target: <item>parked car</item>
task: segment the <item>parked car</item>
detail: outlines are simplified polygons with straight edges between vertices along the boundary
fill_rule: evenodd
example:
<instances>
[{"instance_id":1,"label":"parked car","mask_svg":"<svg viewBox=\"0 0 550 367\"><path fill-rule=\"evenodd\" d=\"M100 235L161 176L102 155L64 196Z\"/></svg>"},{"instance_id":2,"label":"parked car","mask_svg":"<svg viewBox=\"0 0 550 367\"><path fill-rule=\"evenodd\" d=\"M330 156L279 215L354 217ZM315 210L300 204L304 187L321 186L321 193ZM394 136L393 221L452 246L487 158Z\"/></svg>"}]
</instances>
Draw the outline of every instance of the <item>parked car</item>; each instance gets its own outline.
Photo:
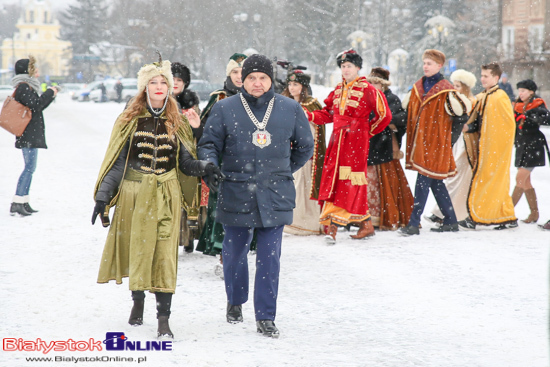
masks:
<instances>
[{"instance_id":1,"label":"parked car","mask_svg":"<svg viewBox=\"0 0 550 367\"><path fill-rule=\"evenodd\" d=\"M7 96L11 96L13 94L14 88L12 85L0 85L0 101L4 101Z\"/></svg>"},{"instance_id":2,"label":"parked car","mask_svg":"<svg viewBox=\"0 0 550 367\"><path fill-rule=\"evenodd\" d=\"M92 90L97 89L99 86L103 81L96 81L91 83L90 83L84 88L80 90L75 92L76 96L77 97L72 99L77 99L79 102L83 102L91 100L89 96Z\"/></svg>"},{"instance_id":3,"label":"parked car","mask_svg":"<svg viewBox=\"0 0 550 367\"><path fill-rule=\"evenodd\" d=\"M122 101L126 102L130 100L131 98L137 94L137 78L122 78L121 82L123 86L122 93ZM117 80L115 79L110 79L103 82L106 88L107 100L113 101L117 101L117 94L115 88ZM95 89L90 92L89 99L96 102L99 102L101 97L101 90Z\"/></svg>"},{"instance_id":4,"label":"parked car","mask_svg":"<svg viewBox=\"0 0 550 367\"><path fill-rule=\"evenodd\" d=\"M200 100L208 101L212 92L223 87L223 85L219 84L214 84L209 82L205 80L192 80L189 85L189 89L193 91L198 95Z\"/></svg>"},{"instance_id":5,"label":"parked car","mask_svg":"<svg viewBox=\"0 0 550 367\"><path fill-rule=\"evenodd\" d=\"M62 88L60 92L63 93L67 93L71 98L72 99L77 99L77 96L75 96L76 92L84 88L85 84L81 83L64 83L59 86Z\"/></svg>"}]
</instances>

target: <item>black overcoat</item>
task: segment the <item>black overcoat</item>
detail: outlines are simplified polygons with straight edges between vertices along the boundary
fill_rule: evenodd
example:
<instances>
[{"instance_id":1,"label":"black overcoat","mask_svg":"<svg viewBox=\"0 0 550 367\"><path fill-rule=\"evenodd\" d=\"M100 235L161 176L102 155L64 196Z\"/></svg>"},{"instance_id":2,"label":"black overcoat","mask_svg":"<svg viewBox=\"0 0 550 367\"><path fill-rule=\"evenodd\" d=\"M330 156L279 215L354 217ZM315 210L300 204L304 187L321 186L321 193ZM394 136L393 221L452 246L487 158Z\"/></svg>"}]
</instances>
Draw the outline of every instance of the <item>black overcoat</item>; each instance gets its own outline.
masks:
<instances>
[{"instance_id":1,"label":"black overcoat","mask_svg":"<svg viewBox=\"0 0 550 367\"><path fill-rule=\"evenodd\" d=\"M518 122L517 125L515 143L516 150L515 167L536 167L545 165L545 157L548 152L548 145L544 133L540 131L540 125L548 125L550 117L549 112L543 103L542 105L525 111L525 120L520 130ZM520 114L515 112L516 118Z\"/></svg>"},{"instance_id":2,"label":"black overcoat","mask_svg":"<svg viewBox=\"0 0 550 367\"><path fill-rule=\"evenodd\" d=\"M17 87L15 92L14 99L18 102L30 108L32 113L32 117L27 127L21 136L16 138L15 147L19 149L24 148L47 148L45 137L45 127L44 123L43 110L48 107L54 98L54 91L50 89L40 95L26 83L20 83Z\"/></svg>"},{"instance_id":3,"label":"black overcoat","mask_svg":"<svg viewBox=\"0 0 550 367\"><path fill-rule=\"evenodd\" d=\"M300 168L313 156L314 141L307 119L301 106L294 100L274 93L273 87L258 99L250 95L243 88L242 93L256 118L261 122L265 114L270 100L275 97L274 106L266 128L271 135L271 144L263 149L252 144L252 135L257 129L245 111L239 94L222 100L214 105L207 120L203 135L198 146L199 159L207 160L217 165L221 162L221 170L225 176L220 186L217 206L216 221L226 225L248 227L272 227L292 223L295 204L295 190L292 174Z\"/></svg>"}]
</instances>

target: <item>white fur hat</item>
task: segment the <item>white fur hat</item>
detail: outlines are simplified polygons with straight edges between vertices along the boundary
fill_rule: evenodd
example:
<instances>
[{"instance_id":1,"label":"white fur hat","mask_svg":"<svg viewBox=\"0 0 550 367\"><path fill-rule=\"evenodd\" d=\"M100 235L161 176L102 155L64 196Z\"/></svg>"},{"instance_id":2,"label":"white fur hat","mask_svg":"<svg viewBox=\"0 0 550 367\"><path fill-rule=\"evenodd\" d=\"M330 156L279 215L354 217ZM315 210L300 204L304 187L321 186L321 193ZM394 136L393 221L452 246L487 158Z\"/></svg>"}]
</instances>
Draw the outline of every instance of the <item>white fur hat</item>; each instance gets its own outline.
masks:
<instances>
[{"instance_id":1,"label":"white fur hat","mask_svg":"<svg viewBox=\"0 0 550 367\"><path fill-rule=\"evenodd\" d=\"M474 74L463 69L460 69L453 72L450 77L451 82L459 81L461 82L470 88L473 88L476 84L477 80Z\"/></svg>"},{"instance_id":2,"label":"white fur hat","mask_svg":"<svg viewBox=\"0 0 550 367\"><path fill-rule=\"evenodd\" d=\"M168 85L168 90L172 92L174 84L170 61L166 60L144 65L138 72L137 77L137 81L138 93L144 90L151 79L155 77L160 75L164 76L167 81Z\"/></svg>"}]
</instances>

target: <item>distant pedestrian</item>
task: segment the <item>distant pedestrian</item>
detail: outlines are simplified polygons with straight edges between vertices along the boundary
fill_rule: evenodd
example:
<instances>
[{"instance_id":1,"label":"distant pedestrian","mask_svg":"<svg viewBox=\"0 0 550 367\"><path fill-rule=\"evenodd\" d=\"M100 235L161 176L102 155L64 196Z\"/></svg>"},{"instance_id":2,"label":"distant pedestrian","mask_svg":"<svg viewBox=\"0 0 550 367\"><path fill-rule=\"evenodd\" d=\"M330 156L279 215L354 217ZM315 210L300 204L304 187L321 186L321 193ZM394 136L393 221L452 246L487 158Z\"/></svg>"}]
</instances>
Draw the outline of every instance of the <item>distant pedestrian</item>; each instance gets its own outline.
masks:
<instances>
[{"instance_id":1,"label":"distant pedestrian","mask_svg":"<svg viewBox=\"0 0 550 367\"><path fill-rule=\"evenodd\" d=\"M503 73L500 80L499 85L499 86L508 96L510 100L510 101L514 102L515 101L515 97L512 85L508 82L508 75L505 73Z\"/></svg>"},{"instance_id":2,"label":"distant pedestrian","mask_svg":"<svg viewBox=\"0 0 550 367\"><path fill-rule=\"evenodd\" d=\"M104 84L105 83L100 83L98 88L101 92L100 102L107 102L107 99L106 88Z\"/></svg>"},{"instance_id":3,"label":"distant pedestrian","mask_svg":"<svg viewBox=\"0 0 550 367\"><path fill-rule=\"evenodd\" d=\"M512 198L514 207L524 193L530 208L530 214L527 219L521 221L525 223L536 223L539 218L539 213L536 193L534 188L531 183L531 173L535 167L545 166L546 156L548 155L550 163L550 154L548 151L548 145L544 133L540 130L540 126L549 124L550 116L545 102L536 94L537 88L536 83L532 80L527 79L517 83L518 93L518 99L515 104L514 109L517 126L515 140L516 153L515 164L518 169L516 177L516 185L512 194Z\"/></svg>"},{"instance_id":4,"label":"distant pedestrian","mask_svg":"<svg viewBox=\"0 0 550 367\"><path fill-rule=\"evenodd\" d=\"M120 103L122 102L122 97L123 85L120 79L117 79L117 81L114 88L117 96L117 102Z\"/></svg>"},{"instance_id":5,"label":"distant pedestrian","mask_svg":"<svg viewBox=\"0 0 550 367\"><path fill-rule=\"evenodd\" d=\"M41 91L38 79L39 73L36 63L36 59L32 56L27 59L20 59L15 64L15 75L11 81L14 88L16 88L14 98L18 102L30 108L32 113L32 118L21 136L16 138L15 147L22 150L25 167L18 180L16 191L10 210L11 215L18 214L22 216L28 216L37 211L32 208L29 203L29 194L32 178L36 168L38 149L46 149L45 130L43 112L55 98L58 90L52 87L48 88L43 94Z\"/></svg>"}]
</instances>

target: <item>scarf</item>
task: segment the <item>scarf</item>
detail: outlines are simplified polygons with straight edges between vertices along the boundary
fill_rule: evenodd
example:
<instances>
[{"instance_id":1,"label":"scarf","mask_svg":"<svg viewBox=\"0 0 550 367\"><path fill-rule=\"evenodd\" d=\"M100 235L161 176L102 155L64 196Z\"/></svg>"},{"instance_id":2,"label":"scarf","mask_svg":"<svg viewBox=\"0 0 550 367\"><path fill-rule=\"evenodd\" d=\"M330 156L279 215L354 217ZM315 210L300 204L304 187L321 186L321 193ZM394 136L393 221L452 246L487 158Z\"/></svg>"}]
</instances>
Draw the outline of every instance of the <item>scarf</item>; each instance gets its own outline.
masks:
<instances>
[{"instance_id":1,"label":"scarf","mask_svg":"<svg viewBox=\"0 0 550 367\"><path fill-rule=\"evenodd\" d=\"M38 79L31 77L27 74L19 74L15 76L14 76L11 81L12 85L14 88L21 83L27 83L35 90L37 94L41 94L40 84Z\"/></svg>"},{"instance_id":2,"label":"scarf","mask_svg":"<svg viewBox=\"0 0 550 367\"><path fill-rule=\"evenodd\" d=\"M236 86L235 85L232 81L230 77L228 76L224 84L224 90L231 93L228 93L228 95L234 95L240 92L240 88Z\"/></svg>"}]
</instances>

